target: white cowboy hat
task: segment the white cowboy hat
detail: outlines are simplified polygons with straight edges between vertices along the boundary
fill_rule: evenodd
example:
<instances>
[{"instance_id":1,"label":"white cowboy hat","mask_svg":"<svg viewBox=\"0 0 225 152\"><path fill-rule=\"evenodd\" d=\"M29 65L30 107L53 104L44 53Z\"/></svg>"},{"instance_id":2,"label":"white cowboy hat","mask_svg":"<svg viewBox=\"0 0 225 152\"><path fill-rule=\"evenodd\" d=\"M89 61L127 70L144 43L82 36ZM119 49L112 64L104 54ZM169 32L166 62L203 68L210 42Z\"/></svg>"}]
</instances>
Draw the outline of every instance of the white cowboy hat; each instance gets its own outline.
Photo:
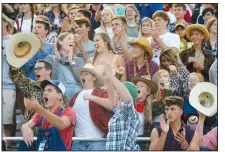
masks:
<instances>
[{"instance_id":1,"label":"white cowboy hat","mask_svg":"<svg viewBox=\"0 0 225 152\"><path fill-rule=\"evenodd\" d=\"M198 84L191 90L190 94L189 99L190 104L197 110L205 115L210 117L217 113L217 86L211 83L207 82L203 82Z\"/></svg>"},{"instance_id":2,"label":"white cowboy hat","mask_svg":"<svg viewBox=\"0 0 225 152\"><path fill-rule=\"evenodd\" d=\"M77 73L79 76L82 71L93 73L92 74L96 77L95 87L99 88L103 86L104 86L104 82L101 76L100 75L100 74L97 68L96 68L90 63L86 63L88 64L85 64L83 68L79 68L74 71L76 73Z\"/></svg>"},{"instance_id":3,"label":"white cowboy hat","mask_svg":"<svg viewBox=\"0 0 225 152\"><path fill-rule=\"evenodd\" d=\"M29 61L39 50L41 45L39 38L32 33L17 33L10 37L10 38L7 44L6 49L6 55L8 63L12 66L18 68L22 67L25 63Z\"/></svg>"}]
</instances>

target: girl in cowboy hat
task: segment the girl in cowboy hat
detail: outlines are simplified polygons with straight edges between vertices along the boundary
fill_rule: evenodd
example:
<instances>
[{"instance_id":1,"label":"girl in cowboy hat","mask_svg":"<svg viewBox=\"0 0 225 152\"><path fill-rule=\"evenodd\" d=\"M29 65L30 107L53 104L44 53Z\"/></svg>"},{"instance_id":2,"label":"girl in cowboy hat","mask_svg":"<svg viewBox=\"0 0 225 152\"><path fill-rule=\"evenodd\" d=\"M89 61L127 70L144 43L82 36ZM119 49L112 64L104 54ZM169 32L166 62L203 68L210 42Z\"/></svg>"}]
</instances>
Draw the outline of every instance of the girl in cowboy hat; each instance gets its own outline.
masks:
<instances>
[{"instance_id":1,"label":"girl in cowboy hat","mask_svg":"<svg viewBox=\"0 0 225 152\"><path fill-rule=\"evenodd\" d=\"M132 52L133 60L127 62L126 65L126 69L128 77L128 80L130 80L130 77L135 76L148 76L149 80L158 70L158 64L153 61L152 60L153 53L148 40L146 38L142 37L138 37L135 41L129 42L127 43L131 45L132 45Z\"/></svg>"},{"instance_id":2,"label":"girl in cowboy hat","mask_svg":"<svg viewBox=\"0 0 225 152\"><path fill-rule=\"evenodd\" d=\"M207 29L203 26L199 24L191 24L193 25L189 25L186 29L186 32L187 38L193 42L193 43L192 47L187 49L180 53L180 58L183 63L187 68L190 73L192 72L196 72L203 75L205 81L208 82L209 80L209 69L212 64L213 64L214 60L214 59L213 55L211 51L202 47L203 43L203 42L207 42L209 38L209 33Z\"/></svg>"},{"instance_id":3,"label":"girl in cowboy hat","mask_svg":"<svg viewBox=\"0 0 225 152\"><path fill-rule=\"evenodd\" d=\"M155 104L153 102L152 104L152 99L150 95L156 93L158 88L156 83L154 81L147 79L143 77L132 77L131 80L136 86L138 91L138 93L136 101L134 102L134 106L139 116L140 123L140 127L138 131L138 136L141 136L146 137L150 136L151 130L152 132L153 126L152 119L154 114L152 109L154 108L155 109L157 108ZM141 142L144 143L140 145L142 150L149 150L149 142Z\"/></svg>"},{"instance_id":4,"label":"girl in cowboy hat","mask_svg":"<svg viewBox=\"0 0 225 152\"><path fill-rule=\"evenodd\" d=\"M111 67L114 73L115 74L119 74L119 69L121 69L121 67L125 69L125 62L123 58L115 53L110 43L110 38L107 33L97 33L94 38L95 48L96 48L94 57L89 58L88 62L92 63L95 67L99 69L103 72L104 68L104 64L103 66L102 61L104 59L106 59L109 61L111 61ZM124 69L124 71L121 75L121 81L126 81L126 72Z\"/></svg>"},{"instance_id":5,"label":"girl in cowboy hat","mask_svg":"<svg viewBox=\"0 0 225 152\"><path fill-rule=\"evenodd\" d=\"M168 71L169 73L170 80L173 91L173 95L184 97L186 94L188 87L187 89L187 84L189 72L186 68L187 67L183 66L178 57L177 57L173 48L166 48L162 50L160 57L160 69L164 69Z\"/></svg>"}]
</instances>

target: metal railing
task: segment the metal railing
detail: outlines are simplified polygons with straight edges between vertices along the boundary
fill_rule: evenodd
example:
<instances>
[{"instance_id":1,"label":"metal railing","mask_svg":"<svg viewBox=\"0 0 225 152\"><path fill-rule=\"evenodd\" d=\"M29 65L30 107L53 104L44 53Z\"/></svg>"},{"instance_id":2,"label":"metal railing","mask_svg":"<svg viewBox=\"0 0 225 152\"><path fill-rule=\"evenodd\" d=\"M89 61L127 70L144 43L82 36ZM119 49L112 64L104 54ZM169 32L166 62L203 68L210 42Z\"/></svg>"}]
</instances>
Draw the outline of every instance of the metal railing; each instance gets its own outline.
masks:
<instances>
[{"instance_id":1,"label":"metal railing","mask_svg":"<svg viewBox=\"0 0 225 152\"><path fill-rule=\"evenodd\" d=\"M84 138L74 137L73 136L72 141L106 141L106 138ZM23 141L23 137L3 137L3 140L10 141ZM150 141L150 137L139 137L138 136L137 141ZM37 140L37 137L32 138L35 140Z\"/></svg>"}]
</instances>

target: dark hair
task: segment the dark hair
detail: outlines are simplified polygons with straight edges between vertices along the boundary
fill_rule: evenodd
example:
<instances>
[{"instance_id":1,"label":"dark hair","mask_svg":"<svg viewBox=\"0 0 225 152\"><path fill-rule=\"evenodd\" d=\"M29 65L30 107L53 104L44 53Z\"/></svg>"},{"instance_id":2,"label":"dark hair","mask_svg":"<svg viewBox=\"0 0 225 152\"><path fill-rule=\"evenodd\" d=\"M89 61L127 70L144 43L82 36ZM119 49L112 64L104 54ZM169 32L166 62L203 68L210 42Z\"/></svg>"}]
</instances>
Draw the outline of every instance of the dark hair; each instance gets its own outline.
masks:
<instances>
[{"instance_id":1,"label":"dark hair","mask_svg":"<svg viewBox=\"0 0 225 152\"><path fill-rule=\"evenodd\" d=\"M211 12L212 16L213 15L215 14L213 9L211 8L205 8L202 13L202 16L205 16L207 12Z\"/></svg>"},{"instance_id":2,"label":"dark hair","mask_svg":"<svg viewBox=\"0 0 225 152\"><path fill-rule=\"evenodd\" d=\"M41 63L39 62L44 63L45 69L50 70L52 70L52 65L48 62L42 59L41 59L37 61L37 63Z\"/></svg>"},{"instance_id":3,"label":"dark hair","mask_svg":"<svg viewBox=\"0 0 225 152\"><path fill-rule=\"evenodd\" d=\"M91 17L92 15L90 11L86 9L80 9L76 12L79 12L83 14L84 16L85 17L89 19L90 21L91 19Z\"/></svg>"},{"instance_id":4,"label":"dark hair","mask_svg":"<svg viewBox=\"0 0 225 152\"><path fill-rule=\"evenodd\" d=\"M186 10L186 5L184 4L173 4L172 6L177 8L178 7L182 7L185 12Z\"/></svg>"},{"instance_id":5,"label":"dark hair","mask_svg":"<svg viewBox=\"0 0 225 152\"><path fill-rule=\"evenodd\" d=\"M181 97L177 96L170 96L163 99L163 101L164 105L170 107L168 106L176 105L182 109L183 109L184 101L185 100Z\"/></svg>"},{"instance_id":6,"label":"dark hair","mask_svg":"<svg viewBox=\"0 0 225 152\"><path fill-rule=\"evenodd\" d=\"M34 4L29 4L31 8L32 15L31 22L31 33L33 28L34 12ZM22 25L23 21L24 13L22 13L21 21L21 25L19 30L21 33Z\"/></svg>"}]
</instances>

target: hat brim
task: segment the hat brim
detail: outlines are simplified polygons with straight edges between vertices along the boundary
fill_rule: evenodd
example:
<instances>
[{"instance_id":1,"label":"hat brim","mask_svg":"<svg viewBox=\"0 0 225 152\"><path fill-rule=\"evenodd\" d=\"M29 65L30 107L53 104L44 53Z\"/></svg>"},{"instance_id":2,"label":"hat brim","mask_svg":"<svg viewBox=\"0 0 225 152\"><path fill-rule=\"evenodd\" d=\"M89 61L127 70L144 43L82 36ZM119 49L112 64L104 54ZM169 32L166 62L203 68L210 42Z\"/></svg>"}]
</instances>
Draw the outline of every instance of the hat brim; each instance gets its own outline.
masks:
<instances>
[{"instance_id":1,"label":"hat brim","mask_svg":"<svg viewBox=\"0 0 225 152\"><path fill-rule=\"evenodd\" d=\"M193 24L186 27L186 35L189 40L191 40L191 31L195 29L199 30L203 33L205 37L205 41L208 41L209 39L209 33L207 29L203 26L199 24Z\"/></svg>"},{"instance_id":2,"label":"hat brim","mask_svg":"<svg viewBox=\"0 0 225 152\"><path fill-rule=\"evenodd\" d=\"M157 84L153 81L152 80L148 80L140 77L132 77L131 79L131 83L132 82L135 84L140 81L143 82L148 85L151 89L151 94L155 94L157 92L158 88Z\"/></svg>"},{"instance_id":3,"label":"hat brim","mask_svg":"<svg viewBox=\"0 0 225 152\"><path fill-rule=\"evenodd\" d=\"M210 117L217 113L217 86L211 83L207 82L203 82L198 84L191 90L189 98L189 101L190 105L205 115ZM213 96L214 101L210 107L205 107L200 104L199 99L200 94L204 92L210 92Z\"/></svg>"},{"instance_id":4,"label":"hat brim","mask_svg":"<svg viewBox=\"0 0 225 152\"><path fill-rule=\"evenodd\" d=\"M32 33L17 33L10 37L10 38L7 44L6 49L6 57L9 64L14 67L19 68L21 67L27 62L39 51L41 44L40 40ZM16 57L14 53L14 50L17 45L23 41L30 42L31 48L29 52L25 57L21 58Z\"/></svg>"},{"instance_id":5,"label":"hat brim","mask_svg":"<svg viewBox=\"0 0 225 152\"><path fill-rule=\"evenodd\" d=\"M153 52L150 46L150 42L149 45L149 47L138 42L134 41L130 41L126 43L128 43L128 44L132 46L132 45L136 45L140 46L146 51L147 51L150 57L151 60L153 56Z\"/></svg>"},{"instance_id":6,"label":"hat brim","mask_svg":"<svg viewBox=\"0 0 225 152\"><path fill-rule=\"evenodd\" d=\"M79 69L75 69L74 71L77 75L81 75L79 74L83 71L91 73L96 77L95 87L99 88L104 86L104 82L100 75L96 72L93 70L89 68L77 68Z\"/></svg>"}]
</instances>

